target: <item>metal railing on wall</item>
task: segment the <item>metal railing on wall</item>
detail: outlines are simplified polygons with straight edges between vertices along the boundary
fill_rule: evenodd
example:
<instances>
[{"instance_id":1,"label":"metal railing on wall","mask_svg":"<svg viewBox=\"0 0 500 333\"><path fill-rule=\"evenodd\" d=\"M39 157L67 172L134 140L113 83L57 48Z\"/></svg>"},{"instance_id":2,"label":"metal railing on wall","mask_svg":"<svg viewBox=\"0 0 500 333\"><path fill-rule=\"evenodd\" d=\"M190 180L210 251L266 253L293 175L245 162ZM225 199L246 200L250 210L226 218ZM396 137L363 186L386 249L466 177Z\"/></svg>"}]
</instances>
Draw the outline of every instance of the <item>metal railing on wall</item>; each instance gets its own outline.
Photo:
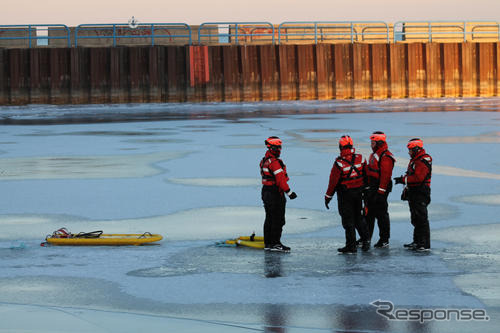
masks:
<instances>
[{"instance_id":1,"label":"metal railing on wall","mask_svg":"<svg viewBox=\"0 0 500 333\"><path fill-rule=\"evenodd\" d=\"M226 43L233 43L236 45L241 44L262 42L260 43L275 43L275 30L272 23L266 22L209 22L203 23L198 27L198 44L211 43L225 44Z\"/></svg>"},{"instance_id":2,"label":"metal railing on wall","mask_svg":"<svg viewBox=\"0 0 500 333\"><path fill-rule=\"evenodd\" d=\"M195 40L199 45L242 44L331 43L394 43L429 42L500 42L500 26L499 22L480 21L398 21L392 25L381 21L348 21L344 22L330 21L287 21L277 25L267 22L207 22L197 26L191 26L185 23L142 23L133 25L127 24L83 24L70 28L62 24L0 25L0 47L82 47L134 45L192 45Z\"/></svg>"},{"instance_id":3,"label":"metal railing on wall","mask_svg":"<svg viewBox=\"0 0 500 333\"><path fill-rule=\"evenodd\" d=\"M464 42L481 40L500 41L500 24L496 22L483 21L481 22L477 21L473 22L464 21L460 22L454 21L401 21L395 23L393 29L393 42L419 42L456 41Z\"/></svg>"},{"instance_id":4,"label":"metal railing on wall","mask_svg":"<svg viewBox=\"0 0 500 333\"><path fill-rule=\"evenodd\" d=\"M184 23L141 23L136 26L132 27L127 24L82 24L77 26L75 30L75 48L79 43L82 44L82 40L88 40L95 41L100 40L105 43L86 43L89 44L111 44L113 47L121 44L127 45L134 44L145 44L154 45L159 43L164 44L172 44L179 43L192 45L192 34L191 27ZM134 39L136 42L129 42Z\"/></svg>"},{"instance_id":5,"label":"metal railing on wall","mask_svg":"<svg viewBox=\"0 0 500 333\"><path fill-rule=\"evenodd\" d=\"M319 42L346 42L355 43L353 42L379 41L390 42L390 31L389 27L385 22L377 21L361 21L347 22L325 21L318 22L304 21L295 21L291 22L283 22L278 27L278 44L282 43L312 41L316 44Z\"/></svg>"},{"instance_id":6,"label":"metal railing on wall","mask_svg":"<svg viewBox=\"0 0 500 333\"><path fill-rule=\"evenodd\" d=\"M71 47L71 35L70 30L66 25L60 24L30 24L28 25L0 25L0 46L4 45L10 45L15 44L19 46L24 46L26 43L29 48L34 47L33 42L36 42L37 46L50 46L52 40L65 40L66 47Z\"/></svg>"}]
</instances>

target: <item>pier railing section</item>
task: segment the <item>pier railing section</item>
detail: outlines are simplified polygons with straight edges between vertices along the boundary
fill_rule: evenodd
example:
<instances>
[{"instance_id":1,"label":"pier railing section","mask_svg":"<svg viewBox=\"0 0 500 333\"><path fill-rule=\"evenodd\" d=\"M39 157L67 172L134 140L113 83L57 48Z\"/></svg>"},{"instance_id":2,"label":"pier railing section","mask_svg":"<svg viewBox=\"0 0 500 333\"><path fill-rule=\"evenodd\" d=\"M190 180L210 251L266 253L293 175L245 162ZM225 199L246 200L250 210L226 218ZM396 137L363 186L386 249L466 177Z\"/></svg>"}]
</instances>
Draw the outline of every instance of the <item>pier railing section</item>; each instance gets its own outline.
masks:
<instances>
[{"instance_id":1,"label":"pier railing section","mask_svg":"<svg viewBox=\"0 0 500 333\"><path fill-rule=\"evenodd\" d=\"M71 31L66 25L60 24L31 24L27 25L0 25L0 47L17 47L26 48L51 46L55 44L61 47L71 47Z\"/></svg>"},{"instance_id":2,"label":"pier railing section","mask_svg":"<svg viewBox=\"0 0 500 333\"><path fill-rule=\"evenodd\" d=\"M81 24L76 27L74 33L74 46L103 46L138 45L192 45L192 31L190 26L184 23L148 23L146 24L138 24L132 27L126 24Z\"/></svg>"},{"instance_id":3,"label":"pier railing section","mask_svg":"<svg viewBox=\"0 0 500 333\"><path fill-rule=\"evenodd\" d=\"M141 23L132 26L128 24L83 24L73 27L57 24L0 25L0 48L85 47L148 46L161 45L220 45L299 44L380 43L447 42L500 42L500 23L491 21L399 21L391 25L381 21L353 21L349 22L321 21L287 21L277 25L267 22L207 22L197 26L184 23Z\"/></svg>"},{"instance_id":4,"label":"pier railing section","mask_svg":"<svg viewBox=\"0 0 500 333\"><path fill-rule=\"evenodd\" d=\"M390 43L390 28L388 24L384 22L371 21L349 22L331 22L329 21L315 22L294 21L296 22L283 22L278 27L278 44L291 43L297 44L308 43L340 43L345 42L349 43L360 42L379 42Z\"/></svg>"},{"instance_id":5,"label":"pier railing section","mask_svg":"<svg viewBox=\"0 0 500 333\"><path fill-rule=\"evenodd\" d=\"M217 44L233 44L237 45L246 44L264 44L275 43L275 29L272 23L266 22L210 22L206 23L202 23L198 28L198 45Z\"/></svg>"},{"instance_id":6,"label":"pier railing section","mask_svg":"<svg viewBox=\"0 0 500 333\"><path fill-rule=\"evenodd\" d=\"M479 42L483 41L490 42L495 42L500 40L500 24L496 22L482 21L484 22L469 22L465 21L461 22L451 21L408 21L404 22L395 22L393 28L393 43L402 42Z\"/></svg>"}]
</instances>

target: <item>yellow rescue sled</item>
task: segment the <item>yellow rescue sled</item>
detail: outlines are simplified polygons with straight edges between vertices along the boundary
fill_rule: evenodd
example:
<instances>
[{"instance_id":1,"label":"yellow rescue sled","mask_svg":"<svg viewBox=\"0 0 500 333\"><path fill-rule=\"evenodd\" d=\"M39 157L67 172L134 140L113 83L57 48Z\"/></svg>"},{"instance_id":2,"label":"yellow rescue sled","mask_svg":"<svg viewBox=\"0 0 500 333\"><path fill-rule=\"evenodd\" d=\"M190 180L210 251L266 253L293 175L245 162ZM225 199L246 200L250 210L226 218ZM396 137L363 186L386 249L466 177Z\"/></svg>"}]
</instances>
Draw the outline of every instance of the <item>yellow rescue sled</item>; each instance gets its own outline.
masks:
<instances>
[{"instance_id":1,"label":"yellow rescue sled","mask_svg":"<svg viewBox=\"0 0 500 333\"><path fill-rule=\"evenodd\" d=\"M41 244L43 246L47 244L54 245L77 246L111 246L140 245L157 242L163 239L162 235L156 234L152 234L148 232L141 234L105 234L101 231L83 232L76 234L71 234L66 228L62 228L49 235L46 238L46 242Z\"/></svg>"},{"instance_id":2,"label":"yellow rescue sled","mask_svg":"<svg viewBox=\"0 0 500 333\"><path fill-rule=\"evenodd\" d=\"M217 244L217 245L226 246L242 246L259 249L264 249L264 237L260 236L250 235L252 236L241 236L235 239L231 239L218 243Z\"/></svg>"}]
</instances>

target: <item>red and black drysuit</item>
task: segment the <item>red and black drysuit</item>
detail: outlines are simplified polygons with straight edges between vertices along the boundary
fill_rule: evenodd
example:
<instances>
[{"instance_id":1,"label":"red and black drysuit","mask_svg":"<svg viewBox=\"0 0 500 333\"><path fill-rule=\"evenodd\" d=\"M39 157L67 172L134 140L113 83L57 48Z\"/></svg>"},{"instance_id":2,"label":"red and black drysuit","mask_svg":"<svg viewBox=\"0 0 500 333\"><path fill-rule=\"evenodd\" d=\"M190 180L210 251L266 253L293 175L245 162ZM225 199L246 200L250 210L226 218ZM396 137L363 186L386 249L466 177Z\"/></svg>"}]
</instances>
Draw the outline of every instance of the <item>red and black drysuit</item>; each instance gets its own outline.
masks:
<instances>
[{"instance_id":1,"label":"red and black drysuit","mask_svg":"<svg viewBox=\"0 0 500 333\"><path fill-rule=\"evenodd\" d=\"M367 184L367 189L365 197L365 201L367 209L367 213L365 217L368 230L368 241L372 238L376 218L378 223L380 241L384 242L388 242L390 237L390 220L388 210L388 205L387 198L392 189L392 172L394 167L395 159L392 154L388 149L387 143L384 142L377 147L377 150L370 155L366 168Z\"/></svg>"},{"instance_id":2,"label":"red and black drysuit","mask_svg":"<svg viewBox=\"0 0 500 333\"><path fill-rule=\"evenodd\" d=\"M346 243L346 248L352 250L356 250L356 228L360 234L362 239L366 239L367 235L367 228L361 214L362 208L362 192L365 183L364 176L364 171L366 163L361 154L355 154L355 149L342 149L339 157L337 157L331 170L328 188L325 194L326 198L332 198L337 191L338 209L341 218L343 227L345 231Z\"/></svg>"},{"instance_id":3,"label":"red and black drysuit","mask_svg":"<svg viewBox=\"0 0 500 333\"><path fill-rule=\"evenodd\" d=\"M403 179L407 189L407 196L409 204L412 225L414 226L413 241L419 247L430 248L430 231L427 206L431 203L431 193L432 157L426 153L425 149L421 149L416 155L412 157L408 165L407 172Z\"/></svg>"},{"instance_id":4,"label":"red and black drysuit","mask_svg":"<svg viewBox=\"0 0 500 333\"><path fill-rule=\"evenodd\" d=\"M282 229L285 224L285 215L286 199L284 194L289 192L290 188L287 182L289 178L286 171L286 167L282 160L276 157L269 149L260 163L260 167L262 179L262 188L261 195L265 210L266 215L264 225L264 240L266 247L271 247L280 243Z\"/></svg>"}]
</instances>

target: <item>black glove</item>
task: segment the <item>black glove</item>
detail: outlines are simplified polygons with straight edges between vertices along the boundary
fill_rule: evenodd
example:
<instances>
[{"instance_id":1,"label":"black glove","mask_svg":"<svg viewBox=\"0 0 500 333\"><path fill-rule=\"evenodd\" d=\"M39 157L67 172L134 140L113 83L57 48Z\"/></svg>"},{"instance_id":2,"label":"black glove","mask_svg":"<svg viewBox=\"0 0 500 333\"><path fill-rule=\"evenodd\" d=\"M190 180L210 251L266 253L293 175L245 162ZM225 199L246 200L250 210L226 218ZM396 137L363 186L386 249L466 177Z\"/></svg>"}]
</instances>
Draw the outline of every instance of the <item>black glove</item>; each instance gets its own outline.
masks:
<instances>
[{"instance_id":1,"label":"black glove","mask_svg":"<svg viewBox=\"0 0 500 333\"><path fill-rule=\"evenodd\" d=\"M324 201L325 199L325 206L328 210L329 208L329 204L332 199L333 198L330 198L326 196L325 195Z\"/></svg>"},{"instance_id":2,"label":"black glove","mask_svg":"<svg viewBox=\"0 0 500 333\"><path fill-rule=\"evenodd\" d=\"M395 184L402 184L406 183L404 181L404 176L399 176L401 177L396 177L394 178Z\"/></svg>"},{"instance_id":3,"label":"black glove","mask_svg":"<svg viewBox=\"0 0 500 333\"><path fill-rule=\"evenodd\" d=\"M292 193L288 194L289 198L292 200L296 198L297 198L297 194L294 192L290 192Z\"/></svg>"}]
</instances>

